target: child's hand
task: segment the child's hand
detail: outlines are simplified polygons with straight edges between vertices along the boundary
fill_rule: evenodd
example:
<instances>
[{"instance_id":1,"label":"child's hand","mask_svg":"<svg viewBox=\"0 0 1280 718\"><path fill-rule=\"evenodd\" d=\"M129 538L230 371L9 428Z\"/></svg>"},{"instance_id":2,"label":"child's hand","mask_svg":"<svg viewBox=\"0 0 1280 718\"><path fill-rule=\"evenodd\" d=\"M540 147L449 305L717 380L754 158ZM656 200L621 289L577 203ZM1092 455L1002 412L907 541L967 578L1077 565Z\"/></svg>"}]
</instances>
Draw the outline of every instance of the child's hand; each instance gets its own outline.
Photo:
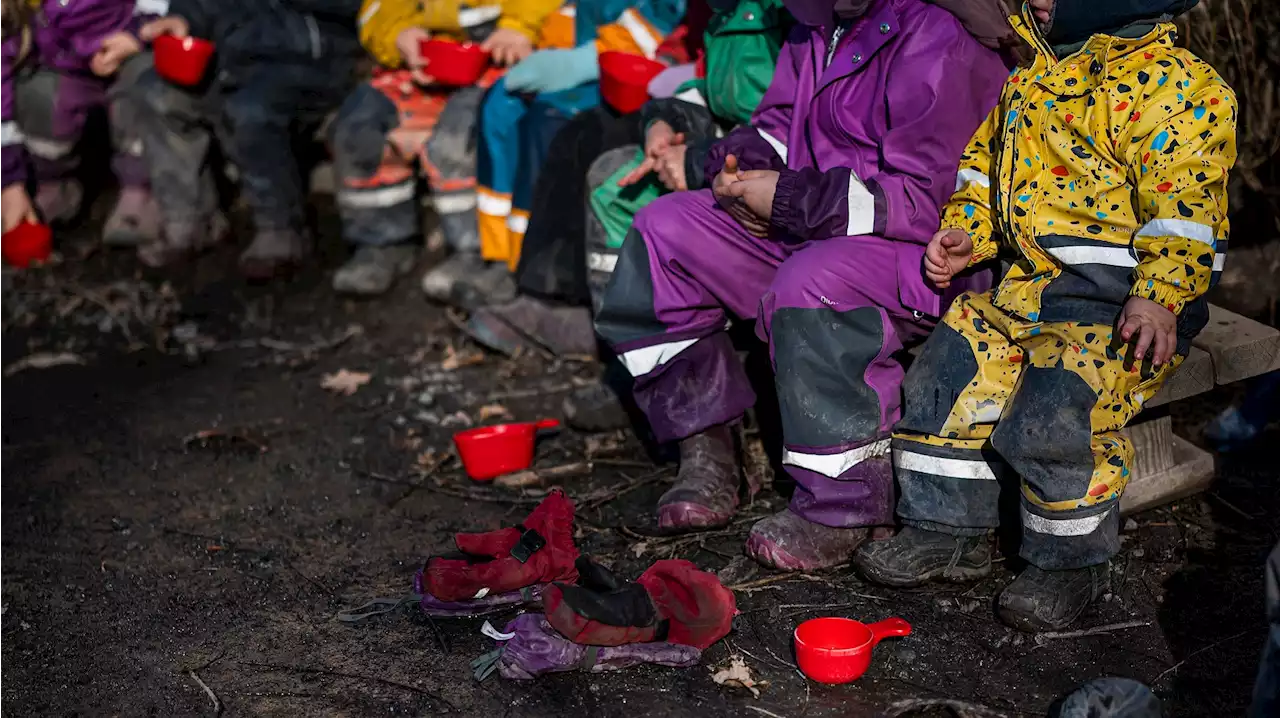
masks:
<instances>
[{"instance_id":1,"label":"child's hand","mask_svg":"<svg viewBox=\"0 0 1280 718\"><path fill-rule=\"evenodd\" d=\"M967 233L958 229L942 229L934 235L927 246L924 258L924 270L927 279L940 289L947 289L954 275L968 267L973 251L972 241Z\"/></svg>"},{"instance_id":2,"label":"child's hand","mask_svg":"<svg viewBox=\"0 0 1280 718\"><path fill-rule=\"evenodd\" d=\"M513 65L531 54L534 48L531 40L524 34L516 30L505 28L498 28L491 33L481 44L482 49L488 51L496 64L507 66Z\"/></svg>"},{"instance_id":3,"label":"child's hand","mask_svg":"<svg viewBox=\"0 0 1280 718\"><path fill-rule=\"evenodd\" d=\"M752 235L763 238L768 235L768 222L760 219L739 199L729 194L729 188L743 180L745 173L740 171L736 156L730 154L725 159L724 166L713 181L712 190L718 204Z\"/></svg>"},{"instance_id":4,"label":"child's hand","mask_svg":"<svg viewBox=\"0 0 1280 718\"><path fill-rule=\"evenodd\" d=\"M31 200L23 184L15 183L4 187L0 197L0 213L3 219L3 231L7 232L23 222L39 222L38 217Z\"/></svg>"},{"instance_id":5,"label":"child's hand","mask_svg":"<svg viewBox=\"0 0 1280 718\"><path fill-rule=\"evenodd\" d=\"M405 66L409 71L414 82L423 85L430 85L435 79L426 72L428 61L421 54L421 44L430 38L430 34L426 29L418 27L410 27L400 32L396 39L395 44L403 60Z\"/></svg>"},{"instance_id":6,"label":"child's hand","mask_svg":"<svg viewBox=\"0 0 1280 718\"><path fill-rule=\"evenodd\" d=\"M617 182L621 186L628 186L638 182L651 172L657 170L662 157L668 149L674 146L683 145L685 138L684 133L678 133L666 122L662 120L657 120L652 123L647 132L644 151L645 157L641 164Z\"/></svg>"},{"instance_id":7,"label":"child's hand","mask_svg":"<svg viewBox=\"0 0 1280 718\"><path fill-rule=\"evenodd\" d=\"M673 191L684 191L688 189L686 181L685 168L685 159L687 152L687 145L679 144L668 148L658 161L657 170L658 177L664 186Z\"/></svg>"},{"instance_id":8,"label":"child's hand","mask_svg":"<svg viewBox=\"0 0 1280 718\"><path fill-rule=\"evenodd\" d=\"M140 41L131 34L123 31L119 31L104 38L98 50L90 60L90 68L97 76L104 77L114 74L125 60L141 51L142 47Z\"/></svg>"},{"instance_id":9,"label":"child's hand","mask_svg":"<svg viewBox=\"0 0 1280 718\"><path fill-rule=\"evenodd\" d=\"M178 38L186 38L189 34L189 25L186 19L175 15L171 15L151 21L141 27L138 34L139 38L145 42L150 42L162 35L171 35Z\"/></svg>"},{"instance_id":10,"label":"child's hand","mask_svg":"<svg viewBox=\"0 0 1280 718\"><path fill-rule=\"evenodd\" d=\"M738 199L750 210L753 215L767 224L771 217L774 198L779 177L779 172L772 170L753 170L740 173L740 180L731 184L724 190L727 195Z\"/></svg>"},{"instance_id":11,"label":"child's hand","mask_svg":"<svg viewBox=\"0 0 1280 718\"><path fill-rule=\"evenodd\" d=\"M1117 322L1117 328L1123 341L1127 343L1135 338L1133 358L1134 362L1141 362L1149 349L1152 349L1151 360L1153 365L1162 365L1171 360L1176 349L1176 315L1168 309L1153 301L1132 295L1126 302Z\"/></svg>"}]
</instances>

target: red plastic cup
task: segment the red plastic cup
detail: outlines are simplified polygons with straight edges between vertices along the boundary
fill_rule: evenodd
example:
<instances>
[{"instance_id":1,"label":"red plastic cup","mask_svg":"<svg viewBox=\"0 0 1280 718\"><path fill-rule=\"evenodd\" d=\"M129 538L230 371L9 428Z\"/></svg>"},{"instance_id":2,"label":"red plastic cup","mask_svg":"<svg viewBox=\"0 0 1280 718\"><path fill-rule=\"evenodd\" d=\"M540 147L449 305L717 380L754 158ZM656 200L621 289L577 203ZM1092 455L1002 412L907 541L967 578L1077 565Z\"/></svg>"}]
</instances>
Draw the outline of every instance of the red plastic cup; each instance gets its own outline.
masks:
<instances>
[{"instance_id":1,"label":"red plastic cup","mask_svg":"<svg viewBox=\"0 0 1280 718\"><path fill-rule=\"evenodd\" d=\"M544 419L536 422L510 423L472 429L456 433L453 438L461 461L468 476L477 481L489 481L501 475L526 469L532 465L537 431L558 428L561 423L554 419Z\"/></svg>"},{"instance_id":2,"label":"red plastic cup","mask_svg":"<svg viewBox=\"0 0 1280 718\"><path fill-rule=\"evenodd\" d=\"M884 638L910 635L912 629L908 622L900 618L890 618L868 625L852 619L837 617L824 617L803 622L794 631L794 642L798 667L809 678L824 684L843 684L861 677L870 665L873 648Z\"/></svg>"},{"instance_id":3,"label":"red plastic cup","mask_svg":"<svg viewBox=\"0 0 1280 718\"><path fill-rule=\"evenodd\" d=\"M423 57L428 63L424 71L438 83L453 86L469 86L475 84L484 74L490 63L489 53L478 44L439 38L433 38L421 42L420 50Z\"/></svg>"},{"instance_id":4,"label":"red plastic cup","mask_svg":"<svg viewBox=\"0 0 1280 718\"><path fill-rule=\"evenodd\" d=\"M619 113L628 114L639 110L650 98L648 91L648 83L667 67L663 64L639 55L621 52L613 51L602 53L599 57L601 95L604 101Z\"/></svg>"},{"instance_id":5,"label":"red plastic cup","mask_svg":"<svg viewBox=\"0 0 1280 718\"><path fill-rule=\"evenodd\" d=\"M152 42L155 69L160 76L176 84L187 86L194 86L202 80L215 49L214 44L206 40L190 37L180 38L170 35L161 35Z\"/></svg>"},{"instance_id":6,"label":"red plastic cup","mask_svg":"<svg viewBox=\"0 0 1280 718\"><path fill-rule=\"evenodd\" d=\"M52 231L49 225L31 222L23 222L0 236L0 251L5 262L14 266L25 268L36 262L43 262L50 257L52 246Z\"/></svg>"}]
</instances>

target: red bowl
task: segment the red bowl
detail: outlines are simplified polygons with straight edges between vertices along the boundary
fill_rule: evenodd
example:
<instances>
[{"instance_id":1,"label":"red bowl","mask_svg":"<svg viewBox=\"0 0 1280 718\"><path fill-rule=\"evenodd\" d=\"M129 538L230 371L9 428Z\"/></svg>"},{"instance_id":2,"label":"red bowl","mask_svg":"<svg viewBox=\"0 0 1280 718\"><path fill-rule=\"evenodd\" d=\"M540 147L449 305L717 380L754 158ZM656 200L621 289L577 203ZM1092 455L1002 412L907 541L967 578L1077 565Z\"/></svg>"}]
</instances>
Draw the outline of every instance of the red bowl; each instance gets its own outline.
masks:
<instances>
[{"instance_id":1,"label":"red bowl","mask_svg":"<svg viewBox=\"0 0 1280 718\"><path fill-rule=\"evenodd\" d=\"M203 78L215 48L213 43L202 39L190 37L180 38L170 35L162 35L154 39L152 44L155 68L160 76L176 84L187 86L197 85Z\"/></svg>"},{"instance_id":2,"label":"red bowl","mask_svg":"<svg viewBox=\"0 0 1280 718\"><path fill-rule=\"evenodd\" d=\"M33 263L46 261L51 254L52 242L52 230L48 225L30 222L23 222L0 236L0 248L4 261L11 265L24 268L29 266Z\"/></svg>"},{"instance_id":3,"label":"red bowl","mask_svg":"<svg viewBox=\"0 0 1280 718\"><path fill-rule=\"evenodd\" d=\"M447 39L434 38L423 41L420 46L421 53L428 63L424 71L438 83L453 86L469 86L475 84L484 74L490 63L489 53L481 48L479 44L467 42L459 42Z\"/></svg>"},{"instance_id":4,"label":"red bowl","mask_svg":"<svg viewBox=\"0 0 1280 718\"><path fill-rule=\"evenodd\" d=\"M620 113L627 114L637 111L649 100L648 87L649 82L667 67L663 64L639 55L612 51L603 53L599 57L601 95L605 102Z\"/></svg>"},{"instance_id":5,"label":"red bowl","mask_svg":"<svg viewBox=\"0 0 1280 718\"><path fill-rule=\"evenodd\" d=\"M870 665L873 648L884 638L905 636L911 633L911 624L900 618L890 618L868 625L852 619L836 617L827 617L805 621L794 630L794 642L798 668L809 678L825 684L840 684L849 682L862 676Z\"/></svg>"},{"instance_id":6,"label":"red bowl","mask_svg":"<svg viewBox=\"0 0 1280 718\"><path fill-rule=\"evenodd\" d=\"M474 480L487 481L502 475L526 469L532 465L537 431L558 428L559 422L553 419L545 419L536 422L510 423L467 430L453 434L454 442L465 471Z\"/></svg>"}]
</instances>

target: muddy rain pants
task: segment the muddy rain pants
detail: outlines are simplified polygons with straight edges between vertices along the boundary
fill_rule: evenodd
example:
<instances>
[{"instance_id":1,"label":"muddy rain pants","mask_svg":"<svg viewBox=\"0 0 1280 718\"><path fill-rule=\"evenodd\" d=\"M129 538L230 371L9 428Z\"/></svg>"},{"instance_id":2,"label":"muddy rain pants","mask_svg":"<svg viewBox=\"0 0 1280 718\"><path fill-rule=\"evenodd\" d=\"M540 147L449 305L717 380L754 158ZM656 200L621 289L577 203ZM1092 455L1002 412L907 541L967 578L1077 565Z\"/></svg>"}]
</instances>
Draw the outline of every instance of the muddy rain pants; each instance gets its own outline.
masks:
<instances>
[{"instance_id":1,"label":"muddy rain pants","mask_svg":"<svg viewBox=\"0 0 1280 718\"><path fill-rule=\"evenodd\" d=\"M1020 477L1021 557L1045 570L1079 568L1104 562L1118 551L1119 500L1130 477L1134 447L1119 433L1183 358L1151 372L1126 363L1111 324L1027 321L993 306L990 293L959 296L928 340L904 382L904 412L893 438L894 463L901 493L898 511L905 524L958 535L977 535L997 526L1000 486L1005 475Z\"/></svg>"},{"instance_id":2,"label":"muddy rain pants","mask_svg":"<svg viewBox=\"0 0 1280 718\"><path fill-rule=\"evenodd\" d=\"M756 317L757 334L770 345L784 430L784 465L798 484L790 508L808 520L837 528L891 524L894 493L889 452L890 429L899 416L902 367L895 355L926 332L930 323L899 303L894 244L875 236L839 237L800 243L753 237L717 205L709 189L663 195L640 211L624 243L597 316L596 327L635 379L635 397L660 441L679 440L718 424L738 420L756 399L726 331L728 319Z\"/></svg>"}]
</instances>

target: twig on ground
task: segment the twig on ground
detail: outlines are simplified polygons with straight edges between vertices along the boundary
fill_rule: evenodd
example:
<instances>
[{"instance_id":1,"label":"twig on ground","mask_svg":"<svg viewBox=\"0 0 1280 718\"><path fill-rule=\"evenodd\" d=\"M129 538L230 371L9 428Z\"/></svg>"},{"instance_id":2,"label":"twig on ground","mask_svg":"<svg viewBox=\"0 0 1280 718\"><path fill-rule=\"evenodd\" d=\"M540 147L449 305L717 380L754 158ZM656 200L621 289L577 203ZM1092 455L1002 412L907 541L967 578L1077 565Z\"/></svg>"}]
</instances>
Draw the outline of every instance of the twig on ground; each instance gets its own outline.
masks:
<instances>
[{"instance_id":1,"label":"twig on ground","mask_svg":"<svg viewBox=\"0 0 1280 718\"><path fill-rule=\"evenodd\" d=\"M593 464L588 461L581 461L548 468L526 470L497 477L494 483L499 486L506 488L522 488L534 486L544 486L550 481L587 474L593 472Z\"/></svg>"},{"instance_id":2,"label":"twig on ground","mask_svg":"<svg viewBox=\"0 0 1280 718\"><path fill-rule=\"evenodd\" d=\"M1253 521L1256 517L1236 506L1214 492L1209 492L1207 495L1229 509L1246 519L1246 520Z\"/></svg>"},{"instance_id":3,"label":"twig on ground","mask_svg":"<svg viewBox=\"0 0 1280 718\"><path fill-rule=\"evenodd\" d=\"M1086 629L1058 632L1046 632L1036 634L1035 639L1037 643L1058 639L1071 639L1109 633L1114 631L1149 626L1151 622L1142 620L1132 620L1123 622L1108 624Z\"/></svg>"},{"instance_id":4,"label":"twig on ground","mask_svg":"<svg viewBox=\"0 0 1280 718\"><path fill-rule=\"evenodd\" d=\"M665 479L666 470L659 470L650 474L636 478L619 488L606 490L596 495L582 497L581 504L584 510L599 508L631 492L648 485L659 482ZM633 537L641 536L636 533Z\"/></svg>"},{"instance_id":5,"label":"twig on ground","mask_svg":"<svg viewBox=\"0 0 1280 718\"><path fill-rule=\"evenodd\" d=\"M520 399L531 398L548 395L567 392L577 388L577 384L572 381L543 387L493 393L488 396L486 402L492 402L502 400Z\"/></svg>"},{"instance_id":6,"label":"twig on ground","mask_svg":"<svg viewBox=\"0 0 1280 718\"><path fill-rule=\"evenodd\" d=\"M621 468L653 468L652 462L646 462L631 460L603 458L593 458L594 463L603 466L607 466Z\"/></svg>"},{"instance_id":7,"label":"twig on ground","mask_svg":"<svg viewBox=\"0 0 1280 718\"><path fill-rule=\"evenodd\" d=\"M309 576L296 567L289 560L283 560L284 565L299 576L326 594L332 596L338 596L335 592L324 585L316 579Z\"/></svg>"},{"instance_id":8,"label":"twig on ground","mask_svg":"<svg viewBox=\"0 0 1280 718\"><path fill-rule=\"evenodd\" d=\"M248 661L239 661L241 665L269 671L289 672L330 676L378 683L423 695L454 710L458 709L451 702L430 691L414 686L378 676L369 676L326 669Z\"/></svg>"},{"instance_id":9,"label":"twig on ground","mask_svg":"<svg viewBox=\"0 0 1280 718\"><path fill-rule=\"evenodd\" d=\"M199 676L194 670L188 672L188 675L202 688L213 704L215 717L223 712L223 704L215 693Z\"/></svg>"},{"instance_id":10,"label":"twig on ground","mask_svg":"<svg viewBox=\"0 0 1280 718\"><path fill-rule=\"evenodd\" d=\"M773 718L785 718L785 717L760 707L751 705L747 705L746 708L748 709Z\"/></svg>"},{"instance_id":11,"label":"twig on ground","mask_svg":"<svg viewBox=\"0 0 1280 718\"><path fill-rule=\"evenodd\" d=\"M212 429L205 429L183 437L182 444L184 450L188 450L197 445L203 448L212 448L214 440L222 440L229 444L244 443L249 445L256 449L259 454L266 454L270 448L264 443L241 433Z\"/></svg>"},{"instance_id":12,"label":"twig on ground","mask_svg":"<svg viewBox=\"0 0 1280 718\"><path fill-rule=\"evenodd\" d=\"M541 502L545 495L513 496L505 496L455 489L447 487L424 484L415 487L428 491L457 498L488 503L526 505L533 505Z\"/></svg>"},{"instance_id":13,"label":"twig on ground","mask_svg":"<svg viewBox=\"0 0 1280 718\"><path fill-rule=\"evenodd\" d=\"M24 357L4 367L3 376L8 377L29 369L42 369L70 365L83 365L87 362L80 355L68 352L54 353L41 352Z\"/></svg>"},{"instance_id":14,"label":"twig on ground","mask_svg":"<svg viewBox=\"0 0 1280 718\"><path fill-rule=\"evenodd\" d=\"M890 705L885 714L888 718L893 718L927 708L941 707L950 709L960 718L1005 718L1007 714L984 706L953 699L908 699L895 702Z\"/></svg>"},{"instance_id":15,"label":"twig on ground","mask_svg":"<svg viewBox=\"0 0 1280 718\"><path fill-rule=\"evenodd\" d=\"M1203 653L1213 649L1225 643L1233 640L1256 628L1250 627L1197 650L1188 655L1188 656L1162 672L1151 681L1150 685L1154 687L1166 676L1176 671L1190 660Z\"/></svg>"},{"instance_id":16,"label":"twig on ground","mask_svg":"<svg viewBox=\"0 0 1280 718\"><path fill-rule=\"evenodd\" d=\"M777 583L796 579L795 574L781 574L727 586L729 590L737 592L742 591L748 591Z\"/></svg>"}]
</instances>

